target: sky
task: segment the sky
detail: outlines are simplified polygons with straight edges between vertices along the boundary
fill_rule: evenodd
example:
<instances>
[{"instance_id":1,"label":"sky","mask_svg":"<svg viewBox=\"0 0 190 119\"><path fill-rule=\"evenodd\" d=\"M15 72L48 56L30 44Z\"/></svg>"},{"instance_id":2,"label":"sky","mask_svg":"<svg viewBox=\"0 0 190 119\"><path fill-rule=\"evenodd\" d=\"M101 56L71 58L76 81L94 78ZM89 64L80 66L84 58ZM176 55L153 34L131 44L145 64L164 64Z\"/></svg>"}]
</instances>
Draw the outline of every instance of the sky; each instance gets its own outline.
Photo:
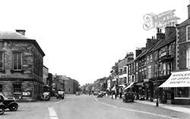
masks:
<instances>
[{"instance_id":1,"label":"sky","mask_svg":"<svg viewBox=\"0 0 190 119\"><path fill-rule=\"evenodd\" d=\"M44 58L44 65L49 68L49 72L54 74L65 75L74 79L78 80L81 85L94 82L97 79L110 75L111 68L119 59L123 59L127 52L135 52L136 48L144 47L147 38L150 38L156 34L156 29L154 29L147 31L142 28L144 23L143 16L146 14L151 13L158 14L166 11L175 9L175 15L180 18L179 23L187 19L187 6L190 2L189 0L136 0L127 1L129 0L0 0L0 31L14 31L17 29L26 29L26 37L37 40L37 41L46 55Z\"/></svg>"}]
</instances>

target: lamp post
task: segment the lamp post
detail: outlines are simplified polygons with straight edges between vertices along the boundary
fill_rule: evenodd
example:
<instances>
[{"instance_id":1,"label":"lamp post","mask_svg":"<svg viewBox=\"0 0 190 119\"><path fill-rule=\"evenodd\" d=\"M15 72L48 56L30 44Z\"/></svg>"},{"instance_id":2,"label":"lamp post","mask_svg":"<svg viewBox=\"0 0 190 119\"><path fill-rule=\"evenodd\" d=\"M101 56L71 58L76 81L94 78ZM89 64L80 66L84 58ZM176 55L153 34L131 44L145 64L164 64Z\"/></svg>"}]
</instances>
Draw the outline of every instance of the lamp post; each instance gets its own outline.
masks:
<instances>
[{"instance_id":1,"label":"lamp post","mask_svg":"<svg viewBox=\"0 0 190 119\"><path fill-rule=\"evenodd\" d=\"M158 83L159 71L159 61L158 64L158 69L157 67L158 71L158 74L156 80L156 107L160 106L159 105L159 100L158 96L159 94Z\"/></svg>"}]
</instances>

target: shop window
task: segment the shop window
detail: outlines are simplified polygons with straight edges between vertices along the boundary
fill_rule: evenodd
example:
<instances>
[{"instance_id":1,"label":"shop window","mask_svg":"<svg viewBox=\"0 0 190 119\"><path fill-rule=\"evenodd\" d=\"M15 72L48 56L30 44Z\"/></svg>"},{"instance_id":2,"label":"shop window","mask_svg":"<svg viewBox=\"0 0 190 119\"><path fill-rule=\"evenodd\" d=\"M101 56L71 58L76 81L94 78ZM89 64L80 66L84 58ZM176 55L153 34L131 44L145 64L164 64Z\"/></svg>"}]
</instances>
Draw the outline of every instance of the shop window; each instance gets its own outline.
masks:
<instances>
[{"instance_id":1,"label":"shop window","mask_svg":"<svg viewBox=\"0 0 190 119\"><path fill-rule=\"evenodd\" d=\"M185 87L181 87L183 88L176 88L175 95L175 97L189 97L189 88Z\"/></svg>"},{"instance_id":2,"label":"shop window","mask_svg":"<svg viewBox=\"0 0 190 119\"><path fill-rule=\"evenodd\" d=\"M21 84L13 84L13 91L16 92L21 92Z\"/></svg>"},{"instance_id":3,"label":"shop window","mask_svg":"<svg viewBox=\"0 0 190 119\"><path fill-rule=\"evenodd\" d=\"M13 69L16 70L21 70L22 68L22 54L19 52L14 52L13 55Z\"/></svg>"}]
</instances>

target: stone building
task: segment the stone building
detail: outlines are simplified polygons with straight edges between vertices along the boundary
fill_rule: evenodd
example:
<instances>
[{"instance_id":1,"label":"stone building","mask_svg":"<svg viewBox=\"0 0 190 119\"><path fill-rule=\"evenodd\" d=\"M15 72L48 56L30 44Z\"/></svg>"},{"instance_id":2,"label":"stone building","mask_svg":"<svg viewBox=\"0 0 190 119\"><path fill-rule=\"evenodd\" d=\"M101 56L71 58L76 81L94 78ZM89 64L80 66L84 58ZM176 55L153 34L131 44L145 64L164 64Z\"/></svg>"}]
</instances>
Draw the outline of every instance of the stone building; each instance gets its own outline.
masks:
<instances>
[{"instance_id":1,"label":"stone building","mask_svg":"<svg viewBox=\"0 0 190 119\"><path fill-rule=\"evenodd\" d=\"M44 85L48 85L47 78L48 80L48 71L49 69L45 66L43 66L43 81Z\"/></svg>"},{"instance_id":2,"label":"stone building","mask_svg":"<svg viewBox=\"0 0 190 119\"><path fill-rule=\"evenodd\" d=\"M43 58L45 55L43 51L35 40L27 38L24 36L25 32L25 30L17 30L17 32L1 32L0 35L0 92L1 92L6 96L10 97L14 96L16 99L23 100L32 101L38 99L38 98L42 92L43 78Z\"/></svg>"},{"instance_id":3,"label":"stone building","mask_svg":"<svg viewBox=\"0 0 190 119\"><path fill-rule=\"evenodd\" d=\"M78 81L66 76L62 75L55 75L55 77L53 83L53 87L55 91L60 90L64 90L66 94L75 94L78 90L79 92L79 85Z\"/></svg>"}]
</instances>

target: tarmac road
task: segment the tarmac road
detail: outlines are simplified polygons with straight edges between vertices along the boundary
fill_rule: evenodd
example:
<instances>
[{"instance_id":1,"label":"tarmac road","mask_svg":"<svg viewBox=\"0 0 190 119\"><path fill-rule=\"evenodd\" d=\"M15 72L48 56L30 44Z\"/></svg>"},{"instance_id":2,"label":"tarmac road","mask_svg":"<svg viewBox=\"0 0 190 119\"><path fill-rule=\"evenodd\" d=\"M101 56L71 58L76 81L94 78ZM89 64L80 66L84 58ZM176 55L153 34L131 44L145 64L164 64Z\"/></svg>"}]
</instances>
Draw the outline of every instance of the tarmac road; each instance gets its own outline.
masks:
<instances>
[{"instance_id":1,"label":"tarmac road","mask_svg":"<svg viewBox=\"0 0 190 119\"><path fill-rule=\"evenodd\" d=\"M83 95L78 96L72 95L66 95L65 99L63 100L58 100L54 98L50 100L52 101L42 102L20 103L19 104L19 110L16 112L12 112L6 111L5 114L0 116L0 119L190 119L190 115L188 114L171 110L160 108L153 106L137 103L124 103L120 101L122 100L115 100L108 98L97 98L93 96Z\"/></svg>"}]
</instances>

